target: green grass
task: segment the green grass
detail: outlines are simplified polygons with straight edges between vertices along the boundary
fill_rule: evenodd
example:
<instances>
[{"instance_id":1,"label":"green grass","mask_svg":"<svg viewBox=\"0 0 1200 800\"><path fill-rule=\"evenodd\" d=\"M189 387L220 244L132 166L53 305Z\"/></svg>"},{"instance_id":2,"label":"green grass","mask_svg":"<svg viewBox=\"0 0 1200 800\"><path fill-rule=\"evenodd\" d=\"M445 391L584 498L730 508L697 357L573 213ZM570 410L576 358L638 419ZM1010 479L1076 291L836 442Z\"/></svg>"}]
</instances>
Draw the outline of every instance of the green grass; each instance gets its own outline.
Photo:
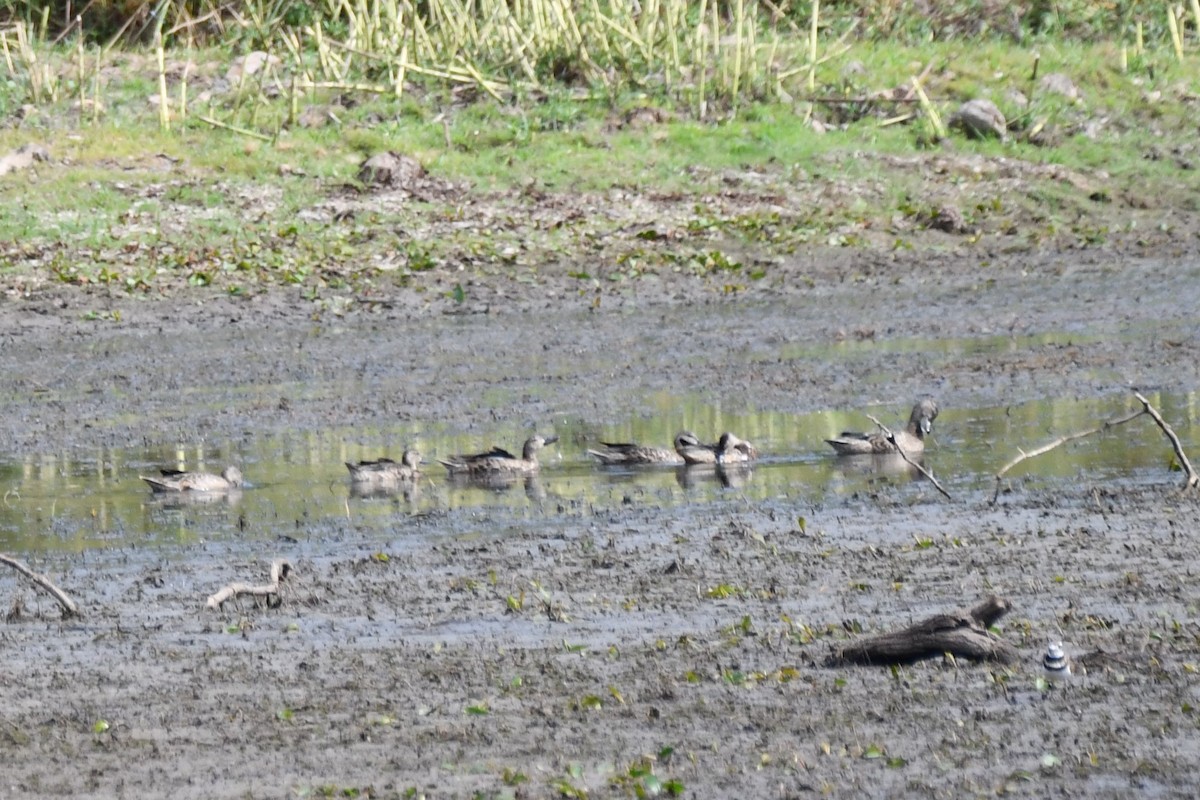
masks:
<instances>
[{"instance_id":1,"label":"green grass","mask_svg":"<svg viewBox=\"0 0 1200 800\"><path fill-rule=\"evenodd\" d=\"M259 94L256 83L240 96L214 94L164 132L147 97L156 93L153 60L137 53L112 58L127 65L101 89L105 112L95 124L72 108L71 49L45 51L66 76L60 101L39 104L18 129L0 130L0 154L33 139L49 146L53 162L0 178L0 275L10 282L28 279L121 286L132 293L199 284L239 293L263 286L294 286L311 298L331 289L362 291L394 287L446 291L439 279L461 267L465 275L551 271L627 280L665 269L754 281L770 274L754 264L788 256L805 246L946 247L952 240L922 234L940 204L956 205L969 227L1012 246L1098 246L1122 231L1152 225L1157 209L1197 213L1197 173L1180 165L1196 155L1194 99L1200 92L1199 52L1182 65L1160 45L1130 60L1130 72L1121 72L1119 41L1066 41L1040 37L1032 48L1001 38L889 44L861 41L817 69L816 98L866 98L909 81L930 65L924 84L944 119L967 98L992 98L1010 119L1010 141L972 141L956 133L945 143L931 142L916 104L809 104L807 90L790 101L745 102L704 119L661 84L614 92L549 85L499 104L482 93L468 100L436 80L417 80L402 97L321 89L303 100L327 105L338 122L312 129L288 126L289 97ZM383 202L357 184L357 168L366 155L390 149L417 158L434 178L467 185L466 194ZM214 48L170 55L194 59L192 99L223 74L231 54ZM1036 60L1038 76L1065 71L1081 89L1079 103L1043 91L1032 76ZM0 82L0 108L12 109L27 100L19 74ZM200 115L267 135L268 142L201 122ZM350 205L353 213L331 221L322 207ZM880 124L905 111L917 116L905 124ZM629 211L628 194L647 204L639 215ZM823 135L805 123L810 114L826 126ZM636 236L637 225L655 227L654 236ZM1021 109L1012 95L1019 90L1030 102ZM1028 136L1037 129L1048 137L1039 145Z\"/></svg>"}]
</instances>

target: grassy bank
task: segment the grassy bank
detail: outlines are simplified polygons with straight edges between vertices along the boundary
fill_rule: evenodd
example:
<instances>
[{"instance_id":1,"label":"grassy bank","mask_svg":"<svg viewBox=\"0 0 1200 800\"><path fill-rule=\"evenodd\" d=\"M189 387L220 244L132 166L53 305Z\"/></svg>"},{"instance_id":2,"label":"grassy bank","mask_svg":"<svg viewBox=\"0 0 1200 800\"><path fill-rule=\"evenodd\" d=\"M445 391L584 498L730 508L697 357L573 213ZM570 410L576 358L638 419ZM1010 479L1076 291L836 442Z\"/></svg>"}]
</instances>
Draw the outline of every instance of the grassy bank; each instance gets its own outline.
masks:
<instances>
[{"instance_id":1,"label":"grassy bank","mask_svg":"<svg viewBox=\"0 0 1200 800\"><path fill-rule=\"evenodd\" d=\"M0 154L32 141L46 147L51 160L0 177L0 277L12 293L59 285L105 286L140 296L197 284L239 295L280 284L311 300L407 288L458 297L470 276L570 277L584 285L627 282L666 269L712 280L715 291L744 290L759 281L795 279L786 266L797 250L823 247L976 252L983 258L1047 248L1119 248L1131 252L1196 251L1200 203L1196 180L1200 46L1187 13L1177 19L1179 49L1162 13L1048 16L1040 24L982 17L986 30L958 30L953 14L939 20L863 14L841 3L826 7L815 43L804 14L757 4L716 9L696 5L650 9L579 9L578 36L565 52L587 68L571 69L561 60L492 53L471 38L488 19L501 31L499 9L459 25L453 56L435 39L456 29L448 6L409 42L369 14L287 24L287 18L223 19L221 36L165 26L107 47L66 30L57 44L46 20L17 21L5 28L7 76L0 88ZM977 139L947 125L963 101L989 99L1006 117L1004 137ZM358 171L365 158L386 150L414 158L428 173L416 182L375 185ZM518 3L510 13L540 13ZM271 58L244 56L254 46Z\"/></svg>"}]
</instances>

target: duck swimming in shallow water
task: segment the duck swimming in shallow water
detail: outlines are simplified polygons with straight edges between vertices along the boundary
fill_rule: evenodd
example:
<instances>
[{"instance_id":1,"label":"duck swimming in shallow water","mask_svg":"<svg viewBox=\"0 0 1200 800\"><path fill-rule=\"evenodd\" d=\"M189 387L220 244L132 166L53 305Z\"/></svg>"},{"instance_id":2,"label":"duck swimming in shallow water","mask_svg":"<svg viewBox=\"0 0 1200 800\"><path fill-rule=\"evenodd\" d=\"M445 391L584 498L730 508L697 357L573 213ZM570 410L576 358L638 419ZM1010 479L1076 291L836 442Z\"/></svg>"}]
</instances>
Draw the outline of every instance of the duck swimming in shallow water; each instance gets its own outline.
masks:
<instances>
[{"instance_id":1,"label":"duck swimming in shallow water","mask_svg":"<svg viewBox=\"0 0 1200 800\"><path fill-rule=\"evenodd\" d=\"M526 440L520 459L499 446L485 453L466 455L453 455L438 461L445 467L451 476L467 476L478 477L502 474L515 475L532 475L540 471L540 464L537 457L537 452L546 446L559 441L557 436L544 437L540 435L535 435Z\"/></svg>"},{"instance_id":2,"label":"duck swimming in shallow water","mask_svg":"<svg viewBox=\"0 0 1200 800\"><path fill-rule=\"evenodd\" d=\"M382 486L414 481L420 477L421 456L417 451L405 449L400 462L385 458L355 463L345 462L352 482L358 484Z\"/></svg>"},{"instance_id":3,"label":"duck swimming in shallow water","mask_svg":"<svg viewBox=\"0 0 1200 800\"><path fill-rule=\"evenodd\" d=\"M697 438L689 432L684 431L676 435L674 442L674 450L630 443L615 443L601 442L605 450L587 450L588 454L596 458L604 465L678 465L684 463L683 450L690 446L699 445Z\"/></svg>"},{"instance_id":4,"label":"duck swimming in shallow water","mask_svg":"<svg viewBox=\"0 0 1200 800\"><path fill-rule=\"evenodd\" d=\"M913 455L923 453L925 447L924 438L931 431L933 422L940 410L932 397L924 397L913 407L906 429L894 432L895 440L906 455ZM842 432L838 438L825 440L840 455L873 454L897 453L896 448L881 430L868 434L864 433Z\"/></svg>"},{"instance_id":5,"label":"duck swimming in shallow water","mask_svg":"<svg viewBox=\"0 0 1200 800\"><path fill-rule=\"evenodd\" d=\"M729 432L724 432L716 445L718 464L729 464L748 463L758 458L758 449L748 441L744 440Z\"/></svg>"},{"instance_id":6,"label":"duck swimming in shallow water","mask_svg":"<svg viewBox=\"0 0 1200 800\"><path fill-rule=\"evenodd\" d=\"M155 493L176 492L221 492L241 488L243 484L243 476L238 467L230 465L220 475L204 472L192 472L167 469L162 469L160 477L139 476L141 480L145 481Z\"/></svg>"},{"instance_id":7,"label":"duck swimming in shallow water","mask_svg":"<svg viewBox=\"0 0 1200 800\"><path fill-rule=\"evenodd\" d=\"M687 465L704 464L745 463L755 460L758 456L758 450L750 443L729 432L724 432L716 444L700 444L693 435L692 442L686 448L678 450Z\"/></svg>"}]
</instances>

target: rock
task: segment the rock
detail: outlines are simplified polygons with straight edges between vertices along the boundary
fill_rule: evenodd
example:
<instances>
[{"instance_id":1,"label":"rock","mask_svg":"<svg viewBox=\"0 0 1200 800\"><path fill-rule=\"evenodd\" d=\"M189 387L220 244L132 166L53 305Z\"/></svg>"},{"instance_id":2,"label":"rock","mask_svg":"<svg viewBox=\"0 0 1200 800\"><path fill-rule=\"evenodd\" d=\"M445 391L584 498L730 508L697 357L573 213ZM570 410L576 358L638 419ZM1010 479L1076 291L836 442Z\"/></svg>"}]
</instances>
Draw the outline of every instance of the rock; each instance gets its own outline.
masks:
<instances>
[{"instance_id":1,"label":"rock","mask_svg":"<svg viewBox=\"0 0 1200 800\"><path fill-rule=\"evenodd\" d=\"M1045 75L1039 83L1039 89L1043 92L1060 95L1072 101L1078 100L1080 96L1078 89L1070 78L1066 74L1056 72Z\"/></svg>"},{"instance_id":2,"label":"rock","mask_svg":"<svg viewBox=\"0 0 1200 800\"><path fill-rule=\"evenodd\" d=\"M1027 109L1029 105L1029 101L1026 95L1018 89L1012 88L1006 92L1005 99L1012 107L1019 110L1023 110Z\"/></svg>"},{"instance_id":3,"label":"rock","mask_svg":"<svg viewBox=\"0 0 1200 800\"><path fill-rule=\"evenodd\" d=\"M840 76L844 82L852 82L856 78L866 75L867 71L863 62L856 59L847 63L840 71Z\"/></svg>"},{"instance_id":4,"label":"rock","mask_svg":"<svg viewBox=\"0 0 1200 800\"><path fill-rule=\"evenodd\" d=\"M230 84L236 85L246 78L253 76L267 66L278 68L282 63L280 58L262 51L254 51L244 56L240 56L234 59L225 77Z\"/></svg>"},{"instance_id":5,"label":"rock","mask_svg":"<svg viewBox=\"0 0 1200 800\"><path fill-rule=\"evenodd\" d=\"M1007 123L1003 114L995 104L989 100L977 98L966 102L952 115L949 121L950 126L959 128L973 138L983 138L995 136L1005 140L1007 131Z\"/></svg>"},{"instance_id":6,"label":"rock","mask_svg":"<svg viewBox=\"0 0 1200 800\"><path fill-rule=\"evenodd\" d=\"M331 118L331 113L328 107L321 105L311 105L304 108L299 115L297 121L298 125L303 128L318 128L323 127L328 124Z\"/></svg>"},{"instance_id":7,"label":"rock","mask_svg":"<svg viewBox=\"0 0 1200 800\"><path fill-rule=\"evenodd\" d=\"M419 162L410 157L391 152L381 152L370 157L359 167L358 180L366 185L385 186L400 188L410 188L425 178L426 172Z\"/></svg>"},{"instance_id":8,"label":"rock","mask_svg":"<svg viewBox=\"0 0 1200 800\"><path fill-rule=\"evenodd\" d=\"M927 223L928 227L950 233L957 234L965 232L967 228L962 212L956 207L951 205L943 205L936 208L929 216Z\"/></svg>"},{"instance_id":9,"label":"rock","mask_svg":"<svg viewBox=\"0 0 1200 800\"><path fill-rule=\"evenodd\" d=\"M28 143L0 158L0 175L31 167L35 162L49 160L49 152L43 145Z\"/></svg>"}]
</instances>

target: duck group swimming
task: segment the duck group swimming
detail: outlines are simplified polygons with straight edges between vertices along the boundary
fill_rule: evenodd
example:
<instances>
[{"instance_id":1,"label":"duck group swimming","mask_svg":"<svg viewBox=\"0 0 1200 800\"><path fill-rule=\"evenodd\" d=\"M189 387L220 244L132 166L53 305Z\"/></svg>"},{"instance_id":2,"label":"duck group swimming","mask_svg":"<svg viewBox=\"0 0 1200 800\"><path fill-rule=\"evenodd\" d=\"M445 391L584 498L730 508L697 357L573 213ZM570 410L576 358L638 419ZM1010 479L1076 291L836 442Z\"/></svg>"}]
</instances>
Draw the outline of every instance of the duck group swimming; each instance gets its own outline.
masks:
<instances>
[{"instance_id":1,"label":"duck group swimming","mask_svg":"<svg viewBox=\"0 0 1200 800\"><path fill-rule=\"evenodd\" d=\"M735 466L745 468L759 458L759 452L753 444L730 432L724 432L714 444L704 443L692 431L682 431L675 436L672 449L629 443L600 442L601 449L588 449L586 453L605 466L713 466L720 470ZM520 457L498 446L481 453L448 456L437 461L446 468L449 477L488 486L504 486L516 479L538 476L541 467L537 453L558 441L558 437L536 434L525 440ZM825 440L839 456L862 456L897 454L897 445L905 456L918 456L924 452L925 441L939 412L938 404L930 397L923 397L914 405L906 427L889 437L882 432L864 433L843 432L836 438ZM363 495L392 491L414 486L421 477L421 454L407 448L399 461L386 458L346 463L352 487ZM155 494L206 493L225 493L241 489L244 482L239 467L229 466L221 474L163 469L159 476L140 476Z\"/></svg>"}]
</instances>

